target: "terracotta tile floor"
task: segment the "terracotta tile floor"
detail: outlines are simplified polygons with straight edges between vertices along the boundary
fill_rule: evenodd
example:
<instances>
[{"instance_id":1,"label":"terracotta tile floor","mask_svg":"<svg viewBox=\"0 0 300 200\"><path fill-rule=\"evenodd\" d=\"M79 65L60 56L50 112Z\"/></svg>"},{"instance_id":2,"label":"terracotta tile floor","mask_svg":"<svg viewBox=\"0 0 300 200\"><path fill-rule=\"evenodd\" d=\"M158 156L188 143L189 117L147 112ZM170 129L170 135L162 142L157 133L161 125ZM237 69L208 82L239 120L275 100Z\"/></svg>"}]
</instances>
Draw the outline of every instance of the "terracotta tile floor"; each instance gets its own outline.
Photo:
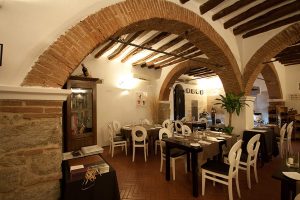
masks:
<instances>
[{"instance_id":1,"label":"terracotta tile floor","mask_svg":"<svg viewBox=\"0 0 300 200\"><path fill-rule=\"evenodd\" d=\"M108 153L108 149L106 146L103 154L107 161L116 169L121 199L126 200L190 200L194 199L213 200L219 200L228 199L228 193L227 186L216 183L216 187L213 187L212 182L208 180L206 182L206 187L205 196L201 196L201 180L199 177L199 197L195 199L192 195L192 182L191 173L184 174L184 164L183 160L178 160L176 163L176 181L166 181L164 171L160 174L160 151L156 156L153 151L149 153L148 161L145 163L142 149L137 150L136 158L134 163L131 161L132 157L131 150L126 157L124 151L122 152L120 148L116 148L115 154L113 159ZM281 160L278 156L267 163L261 168L259 163L258 171L259 183L255 184L253 172L251 177L252 189L248 190L246 179L246 172L241 170L239 172L239 180L242 198L242 200L266 200L264 199L276 200L280 199L280 181L276 180L271 177L273 173L281 162ZM300 150L300 141L293 141L294 149ZM239 199L237 195L235 183L233 186L233 191L234 199Z\"/></svg>"}]
</instances>

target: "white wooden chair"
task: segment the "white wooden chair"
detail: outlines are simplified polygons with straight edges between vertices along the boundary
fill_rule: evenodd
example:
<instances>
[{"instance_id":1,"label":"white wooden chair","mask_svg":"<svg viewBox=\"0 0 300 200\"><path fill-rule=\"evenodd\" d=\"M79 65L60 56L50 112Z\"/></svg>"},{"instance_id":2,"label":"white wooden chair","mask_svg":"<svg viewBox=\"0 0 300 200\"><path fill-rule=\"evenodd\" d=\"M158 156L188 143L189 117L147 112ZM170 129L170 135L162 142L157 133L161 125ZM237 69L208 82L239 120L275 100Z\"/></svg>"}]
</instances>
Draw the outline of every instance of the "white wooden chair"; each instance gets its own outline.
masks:
<instances>
[{"instance_id":1,"label":"white wooden chair","mask_svg":"<svg viewBox=\"0 0 300 200\"><path fill-rule=\"evenodd\" d=\"M282 159L284 156L285 151L286 151L284 143L285 139L286 132L286 128L287 124L286 123L281 127L280 132L280 138L279 143L280 155Z\"/></svg>"},{"instance_id":2,"label":"white wooden chair","mask_svg":"<svg viewBox=\"0 0 300 200\"><path fill-rule=\"evenodd\" d=\"M119 121L113 120L112 123L113 128L114 132L115 137L116 136L119 136L120 134L121 125Z\"/></svg>"},{"instance_id":3,"label":"white wooden chair","mask_svg":"<svg viewBox=\"0 0 300 200\"><path fill-rule=\"evenodd\" d=\"M180 149L174 148L172 148L170 152L170 157L172 172L173 180L175 180L175 161L178 159L184 159L185 167L185 172L187 173L186 157L187 155L185 151ZM166 128L162 128L159 132L159 137L161 152L161 159L160 172L162 172L163 165L163 161L166 159L165 150L165 142L161 140L164 138L167 138L172 137L172 133L167 129Z\"/></svg>"},{"instance_id":4,"label":"white wooden chair","mask_svg":"<svg viewBox=\"0 0 300 200\"><path fill-rule=\"evenodd\" d=\"M108 129L110 144L110 148L109 153L110 151L112 158L114 155L114 148L117 147L122 147L122 150L123 152L123 148L125 148L125 152L127 157L127 143L126 139L123 138L119 136L115 136L114 134L114 130L112 125L110 122L108 125Z\"/></svg>"},{"instance_id":5,"label":"white wooden chair","mask_svg":"<svg viewBox=\"0 0 300 200\"><path fill-rule=\"evenodd\" d=\"M182 128L183 124L180 120L176 120L175 123L175 130L177 134L182 132Z\"/></svg>"},{"instance_id":6,"label":"white wooden chair","mask_svg":"<svg viewBox=\"0 0 300 200\"><path fill-rule=\"evenodd\" d=\"M186 122L187 121L187 117L183 117L181 120L182 122Z\"/></svg>"},{"instance_id":7,"label":"white wooden chair","mask_svg":"<svg viewBox=\"0 0 300 200\"><path fill-rule=\"evenodd\" d=\"M293 121L289 123L287 127L287 150L289 153L293 153L293 150L291 140L293 128Z\"/></svg>"},{"instance_id":8,"label":"white wooden chair","mask_svg":"<svg viewBox=\"0 0 300 200\"><path fill-rule=\"evenodd\" d=\"M147 119L143 119L142 122L142 124L149 125L151 125L151 122Z\"/></svg>"},{"instance_id":9,"label":"white wooden chair","mask_svg":"<svg viewBox=\"0 0 300 200\"><path fill-rule=\"evenodd\" d=\"M144 154L145 162L147 161L148 151L147 130L143 127L141 126L134 126L132 130L132 137L133 153L132 162L134 162L135 158L135 148L144 148Z\"/></svg>"},{"instance_id":10,"label":"white wooden chair","mask_svg":"<svg viewBox=\"0 0 300 200\"><path fill-rule=\"evenodd\" d=\"M251 189L251 175L250 177L251 171L251 165L254 169L254 172L256 183L258 183L257 168L257 160L260 143L259 138L260 140L260 134L257 134L251 138L248 142L247 147L247 155L243 156L242 154L241 158L239 168L247 171L247 180L248 188Z\"/></svg>"},{"instance_id":11,"label":"white wooden chair","mask_svg":"<svg viewBox=\"0 0 300 200\"><path fill-rule=\"evenodd\" d=\"M189 126L185 125L183 125L182 128L182 135L186 136L190 136L192 132Z\"/></svg>"},{"instance_id":12,"label":"white wooden chair","mask_svg":"<svg viewBox=\"0 0 300 200\"><path fill-rule=\"evenodd\" d=\"M173 122L169 119L166 119L162 124L163 129L164 128L168 128L172 123Z\"/></svg>"},{"instance_id":13,"label":"white wooden chair","mask_svg":"<svg viewBox=\"0 0 300 200\"><path fill-rule=\"evenodd\" d=\"M239 198L241 198L240 189L239 190L238 172L240 159L242 150L241 148L242 140L239 140L234 144L229 152L228 158L229 164L224 163L216 161L209 161L203 165L202 166L202 196L204 196L205 192L205 179L209 179L215 182L218 182L229 186L228 187L229 200L233 200L232 185L232 179L234 178L236 179L236 183L237 191Z\"/></svg>"}]
</instances>

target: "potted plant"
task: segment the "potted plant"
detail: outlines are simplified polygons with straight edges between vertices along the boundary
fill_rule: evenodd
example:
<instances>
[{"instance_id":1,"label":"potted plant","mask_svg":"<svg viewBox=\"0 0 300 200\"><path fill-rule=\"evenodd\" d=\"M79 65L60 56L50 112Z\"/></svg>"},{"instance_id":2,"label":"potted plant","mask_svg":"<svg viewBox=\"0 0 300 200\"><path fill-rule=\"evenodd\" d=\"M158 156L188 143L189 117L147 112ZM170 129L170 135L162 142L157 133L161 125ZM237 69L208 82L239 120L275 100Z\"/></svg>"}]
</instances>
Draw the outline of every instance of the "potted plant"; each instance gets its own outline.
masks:
<instances>
[{"instance_id":1,"label":"potted plant","mask_svg":"<svg viewBox=\"0 0 300 200\"><path fill-rule=\"evenodd\" d=\"M214 99L219 102L214 104L217 105L219 105L229 113L229 120L228 127L227 125L224 129L224 132L231 134L233 129L232 125L231 127L232 117L233 113L235 113L239 116L240 113L242 108L247 105L248 106L250 106L240 99L242 98L240 97L244 96L244 93L239 94L237 95L233 93L226 93L226 95L220 95L220 98Z\"/></svg>"}]
</instances>

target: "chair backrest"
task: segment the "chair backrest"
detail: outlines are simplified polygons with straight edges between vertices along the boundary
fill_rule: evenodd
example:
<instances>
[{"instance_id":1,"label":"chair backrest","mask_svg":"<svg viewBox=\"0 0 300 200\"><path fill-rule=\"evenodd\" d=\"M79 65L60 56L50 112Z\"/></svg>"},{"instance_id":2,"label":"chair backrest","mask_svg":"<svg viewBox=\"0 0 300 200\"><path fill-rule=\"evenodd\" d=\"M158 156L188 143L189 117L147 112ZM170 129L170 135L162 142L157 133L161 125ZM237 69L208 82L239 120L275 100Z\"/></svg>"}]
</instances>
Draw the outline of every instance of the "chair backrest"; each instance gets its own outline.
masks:
<instances>
[{"instance_id":1,"label":"chair backrest","mask_svg":"<svg viewBox=\"0 0 300 200\"><path fill-rule=\"evenodd\" d=\"M162 124L163 129L164 128L168 128L170 125L171 123L172 125L172 121L170 119L166 119Z\"/></svg>"},{"instance_id":2,"label":"chair backrest","mask_svg":"<svg viewBox=\"0 0 300 200\"><path fill-rule=\"evenodd\" d=\"M286 123L281 127L280 132L280 137L284 137L283 138L285 137L286 129L287 124Z\"/></svg>"},{"instance_id":3,"label":"chair backrest","mask_svg":"<svg viewBox=\"0 0 300 200\"><path fill-rule=\"evenodd\" d=\"M115 134L119 132L121 128L121 125L119 121L114 120L112 123L114 132Z\"/></svg>"},{"instance_id":4,"label":"chair backrest","mask_svg":"<svg viewBox=\"0 0 300 200\"><path fill-rule=\"evenodd\" d=\"M142 124L151 125L151 122L147 119L143 119L142 122Z\"/></svg>"},{"instance_id":5,"label":"chair backrest","mask_svg":"<svg viewBox=\"0 0 300 200\"><path fill-rule=\"evenodd\" d=\"M290 139L291 139L292 132L293 128L293 121L289 123L287 127L287 138Z\"/></svg>"},{"instance_id":6,"label":"chair backrest","mask_svg":"<svg viewBox=\"0 0 300 200\"><path fill-rule=\"evenodd\" d=\"M172 134L173 136L174 130L174 123L171 123L168 127L168 128Z\"/></svg>"},{"instance_id":7,"label":"chair backrest","mask_svg":"<svg viewBox=\"0 0 300 200\"><path fill-rule=\"evenodd\" d=\"M190 136L192 132L189 126L185 125L183 125L182 128L182 134L186 136Z\"/></svg>"},{"instance_id":8,"label":"chair backrest","mask_svg":"<svg viewBox=\"0 0 300 200\"><path fill-rule=\"evenodd\" d=\"M199 121L201 123L207 123L209 121L205 118L200 118Z\"/></svg>"},{"instance_id":9,"label":"chair backrest","mask_svg":"<svg viewBox=\"0 0 300 200\"><path fill-rule=\"evenodd\" d=\"M229 152L228 159L230 167L229 170L229 176L233 175L232 174L237 172L240 160L242 149L241 150L242 140L238 140L231 148Z\"/></svg>"},{"instance_id":10,"label":"chair backrest","mask_svg":"<svg viewBox=\"0 0 300 200\"><path fill-rule=\"evenodd\" d=\"M184 117L180 120L183 122L187 121L187 117Z\"/></svg>"},{"instance_id":11,"label":"chair backrest","mask_svg":"<svg viewBox=\"0 0 300 200\"><path fill-rule=\"evenodd\" d=\"M258 151L260 146L260 142L259 140L261 135L259 134L257 134L253 136L248 142L247 147L248 159L251 159L251 157L255 157L253 158L256 159L258 154Z\"/></svg>"},{"instance_id":12,"label":"chair backrest","mask_svg":"<svg viewBox=\"0 0 300 200\"><path fill-rule=\"evenodd\" d=\"M109 136L109 140L112 141L113 141L114 135L114 130L113 125L110 121L107 125L108 132Z\"/></svg>"},{"instance_id":13,"label":"chair backrest","mask_svg":"<svg viewBox=\"0 0 300 200\"><path fill-rule=\"evenodd\" d=\"M139 142L144 141L144 145L146 143L147 133L146 129L144 127L140 126L135 126L134 128L133 126L132 133L132 140L135 141Z\"/></svg>"},{"instance_id":14,"label":"chair backrest","mask_svg":"<svg viewBox=\"0 0 300 200\"><path fill-rule=\"evenodd\" d=\"M175 122L175 129L177 133L182 131L182 129L183 123L181 121L177 120Z\"/></svg>"},{"instance_id":15,"label":"chair backrest","mask_svg":"<svg viewBox=\"0 0 300 200\"><path fill-rule=\"evenodd\" d=\"M169 129L165 128L161 128L159 131L159 135L160 145L161 154L163 155L164 150L163 152L163 150L165 146L165 142L161 140L164 138L167 138L172 137L172 133Z\"/></svg>"}]
</instances>

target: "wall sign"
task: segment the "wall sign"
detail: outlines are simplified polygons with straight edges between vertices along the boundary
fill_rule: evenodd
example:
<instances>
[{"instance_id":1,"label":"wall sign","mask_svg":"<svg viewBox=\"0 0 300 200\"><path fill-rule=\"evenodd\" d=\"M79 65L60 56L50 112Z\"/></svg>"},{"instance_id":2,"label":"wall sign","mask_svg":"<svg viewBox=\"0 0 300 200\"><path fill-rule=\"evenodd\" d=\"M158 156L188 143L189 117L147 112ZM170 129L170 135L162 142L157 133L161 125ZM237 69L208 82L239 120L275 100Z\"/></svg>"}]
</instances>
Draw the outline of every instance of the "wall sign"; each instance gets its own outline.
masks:
<instances>
[{"instance_id":1,"label":"wall sign","mask_svg":"<svg viewBox=\"0 0 300 200\"><path fill-rule=\"evenodd\" d=\"M185 93L198 94L203 95L204 93L204 91L199 89L194 89L186 88Z\"/></svg>"}]
</instances>

